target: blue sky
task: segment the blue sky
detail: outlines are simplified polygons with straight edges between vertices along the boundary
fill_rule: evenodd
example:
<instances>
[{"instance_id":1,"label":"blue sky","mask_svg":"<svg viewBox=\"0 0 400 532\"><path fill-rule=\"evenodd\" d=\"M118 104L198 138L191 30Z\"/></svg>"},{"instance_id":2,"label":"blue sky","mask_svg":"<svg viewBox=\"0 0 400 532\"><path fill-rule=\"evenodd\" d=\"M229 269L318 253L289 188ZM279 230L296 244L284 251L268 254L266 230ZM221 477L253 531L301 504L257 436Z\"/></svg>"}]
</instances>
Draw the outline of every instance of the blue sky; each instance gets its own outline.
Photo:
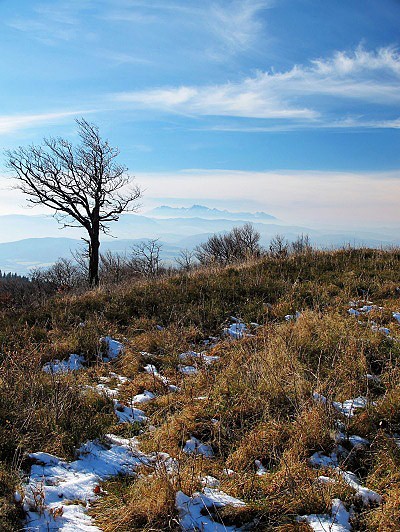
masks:
<instances>
[{"instance_id":1,"label":"blue sky","mask_svg":"<svg viewBox=\"0 0 400 532\"><path fill-rule=\"evenodd\" d=\"M162 202L180 204L203 201L216 206L263 209L289 221L316 223L352 223L368 209L368 220L375 223L400 223L396 199L400 200L400 30L400 3L396 0L243 0L239 1L207 0L137 0L0 1L0 141L3 149L39 141L46 135L75 137L74 117L83 116L99 125L105 137L121 148L121 157L146 190L144 201L148 206ZM21 211L22 199L3 188L0 212Z\"/></svg>"}]
</instances>

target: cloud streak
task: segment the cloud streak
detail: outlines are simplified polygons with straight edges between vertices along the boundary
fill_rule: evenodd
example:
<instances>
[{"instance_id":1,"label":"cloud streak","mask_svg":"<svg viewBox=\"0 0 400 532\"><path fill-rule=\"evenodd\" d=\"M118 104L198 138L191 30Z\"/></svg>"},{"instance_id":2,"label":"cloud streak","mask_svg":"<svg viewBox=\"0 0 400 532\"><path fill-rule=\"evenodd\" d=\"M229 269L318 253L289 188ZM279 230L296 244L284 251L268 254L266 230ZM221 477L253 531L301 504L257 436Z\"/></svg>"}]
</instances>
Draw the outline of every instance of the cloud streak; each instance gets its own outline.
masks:
<instances>
[{"instance_id":1,"label":"cloud streak","mask_svg":"<svg viewBox=\"0 0 400 532\"><path fill-rule=\"evenodd\" d=\"M89 110L82 110L78 111L68 111L49 113L22 115L0 115L0 135L14 132L18 130L34 127L45 124L48 125L52 125L72 116L79 116L93 112Z\"/></svg>"},{"instance_id":2,"label":"cloud streak","mask_svg":"<svg viewBox=\"0 0 400 532\"><path fill-rule=\"evenodd\" d=\"M326 125L330 107L339 100L344 107L356 103L371 106L398 106L400 102L400 55L396 49L389 47L371 51L359 47L352 52L337 51L332 57L313 60L307 65L296 65L286 72L262 71L239 82L215 85L157 88L141 91L127 91L112 95L114 101L145 109L155 109L163 112L185 114L197 116L222 116L301 121L301 127L308 122L312 125ZM396 127L397 117L378 121L370 119L357 120L349 116L339 120L329 120L329 127Z\"/></svg>"}]
</instances>

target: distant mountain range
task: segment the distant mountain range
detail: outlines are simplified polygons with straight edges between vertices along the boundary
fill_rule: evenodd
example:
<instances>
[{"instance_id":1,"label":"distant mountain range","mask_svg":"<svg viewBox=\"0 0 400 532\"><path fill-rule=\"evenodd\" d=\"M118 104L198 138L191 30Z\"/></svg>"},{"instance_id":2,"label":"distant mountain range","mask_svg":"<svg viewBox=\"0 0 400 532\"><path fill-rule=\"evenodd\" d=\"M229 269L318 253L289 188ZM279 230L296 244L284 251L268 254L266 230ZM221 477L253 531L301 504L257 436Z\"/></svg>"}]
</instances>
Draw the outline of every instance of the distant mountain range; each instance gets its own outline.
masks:
<instances>
[{"instance_id":1,"label":"distant mountain range","mask_svg":"<svg viewBox=\"0 0 400 532\"><path fill-rule=\"evenodd\" d=\"M215 208L211 208L201 205L194 205L190 207L172 207L164 205L151 210L148 214L153 217L170 218L189 218L216 219L238 220L245 221L259 221L276 220L276 217L273 216L264 212L248 213L250 212L232 212L225 210L220 210Z\"/></svg>"},{"instance_id":2,"label":"distant mountain range","mask_svg":"<svg viewBox=\"0 0 400 532\"><path fill-rule=\"evenodd\" d=\"M271 219L257 218L259 216L271 216L265 213L243 213L234 213L195 205L189 208L161 207L153 210L153 217L133 214L124 214L118 222L112 225L112 233L115 238L102 237L101 252L108 250L121 253L128 253L132 245L142 240L157 238L162 245L162 257L165 261L172 262L182 248L192 249L214 233L227 231L249 220L261 235L261 243L267 247L272 237L279 233L285 236L291 242L301 233L309 235L313 244L319 247L338 247L349 243L354 246L365 245L376 247L383 245L400 245L400 228L382 228L373 230L351 231L337 231L318 230L305 227L280 224ZM81 229L66 228L62 230L53 217L42 215L8 215L0 217L0 269L5 272L28 273L31 268L53 264L59 257L71 257L71 253L83 245L80 239L85 234ZM156 216L159 212L172 214L176 217L166 216ZM231 218L241 214L243 219ZM204 216L193 216L202 212Z\"/></svg>"}]
</instances>

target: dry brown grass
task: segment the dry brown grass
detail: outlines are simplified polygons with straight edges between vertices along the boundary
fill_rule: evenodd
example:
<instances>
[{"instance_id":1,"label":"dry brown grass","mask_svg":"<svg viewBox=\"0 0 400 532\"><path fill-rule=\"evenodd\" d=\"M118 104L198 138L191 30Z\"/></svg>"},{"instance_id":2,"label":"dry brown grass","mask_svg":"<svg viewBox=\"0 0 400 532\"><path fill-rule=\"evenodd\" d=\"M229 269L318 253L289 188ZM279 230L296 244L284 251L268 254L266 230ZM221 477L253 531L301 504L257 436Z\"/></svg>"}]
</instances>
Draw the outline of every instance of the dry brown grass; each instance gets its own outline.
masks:
<instances>
[{"instance_id":1,"label":"dry brown grass","mask_svg":"<svg viewBox=\"0 0 400 532\"><path fill-rule=\"evenodd\" d=\"M350 433L368 437L372 445L365 450L353 451L346 465L356 469L365 484L384 495L382 506L361 513L354 530L389 530L390 522L398 523L399 479L398 449L389 437L400 430L400 345L371 330L372 320L398 334L398 326L390 315L400 307L397 289L400 253L352 249L289 257L286 261L268 258L223 268L212 267L149 281L129 282L76 295L64 295L23 308L0 311L0 420L1 459L9 465L21 458L26 451L45 450L69 457L82 441L100 436L115 422L111 401L94 393L82 392L82 384L94 384L111 369L132 379L120 389L124 402L147 389L157 394L157 399L143 406L152 428L141 437L144 451L166 451L181 459L179 474L172 479L147 470L138 479L117 479L106 484L109 495L101 499L94 509L99 523L107 530L166 530L175 526L174 495L178 488L189 494L199 487L199 476L209 473L220 479L223 490L248 502L245 510L227 509L220 513L225 523L254 521L256 530L304 530L305 525L294 523L295 515L329 511L331 498L339 497L348 504L354 501L354 492L340 482L323 486L316 482L319 472L311 468L307 459L316 451L331 452L339 419ZM189 349L202 350L201 339L220 333L232 314L264 324L255 337L238 342L224 339L212 350L221 360L209 367L194 359L199 371L195 377L183 377L176 369L180 353ZM42 362L74 353L85 355L92 366L80 375L53 377L42 373ZM331 407L313 403L312 392L316 390L331 400L343 400L363 394L375 402L349 422ZM99 337L108 334L124 341L125 356L106 367L95 360ZM182 446L191 435L212 446L216 455L213 461L184 455ZM355 319L347 314L349 300L367 298L385 308ZM142 370L145 364L153 364L181 390L173 394L160 381ZM267 471L264 477L257 476L253 460L261 460ZM298 310L303 312L297 321L285 322L283 317ZM377 374L379 381L367 380L366 373ZM5 496L10 501L11 484L6 483ZM223 473L227 466L236 472L230 477ZM0 514L0 528L8 520Z\"/></svg>"},{"instance_id":2,"label":"dry brown grass","mask_svg":"<svg viewBox=\"0 0 400 532\"><path fill-rule=\"evenodd\" d=\"M135 479L119 479L106 482L103 487L108 494L96 502L90 514L96 518L96 523L105 532L117 532L161 530L180 530L176 517L175 502L175 490L172 484L166 477L154 476L148 476Z\"/></svg>"}]
</instances>

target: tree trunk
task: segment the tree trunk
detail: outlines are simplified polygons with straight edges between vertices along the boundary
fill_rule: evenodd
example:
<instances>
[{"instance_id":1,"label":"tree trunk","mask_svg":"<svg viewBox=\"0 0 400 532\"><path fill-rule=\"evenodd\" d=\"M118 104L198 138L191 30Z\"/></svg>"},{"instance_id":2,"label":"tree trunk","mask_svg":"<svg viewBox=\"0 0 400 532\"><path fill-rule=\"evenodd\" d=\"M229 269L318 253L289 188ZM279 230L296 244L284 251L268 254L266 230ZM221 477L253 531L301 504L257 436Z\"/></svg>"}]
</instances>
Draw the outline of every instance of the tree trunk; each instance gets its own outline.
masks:
<instances>
[{"instance_id":1,"label":"tree trunk","mask_svg":"<svg viewBox=\"0 0 400 532\"><path fill-rule=\"evenodd\" d=\"M99 235L99 231L94 230L90 235L89 258L89 280L90 286L98 286L99 282L99 250L100 244Z\"/></svg>"}]
</instances>

